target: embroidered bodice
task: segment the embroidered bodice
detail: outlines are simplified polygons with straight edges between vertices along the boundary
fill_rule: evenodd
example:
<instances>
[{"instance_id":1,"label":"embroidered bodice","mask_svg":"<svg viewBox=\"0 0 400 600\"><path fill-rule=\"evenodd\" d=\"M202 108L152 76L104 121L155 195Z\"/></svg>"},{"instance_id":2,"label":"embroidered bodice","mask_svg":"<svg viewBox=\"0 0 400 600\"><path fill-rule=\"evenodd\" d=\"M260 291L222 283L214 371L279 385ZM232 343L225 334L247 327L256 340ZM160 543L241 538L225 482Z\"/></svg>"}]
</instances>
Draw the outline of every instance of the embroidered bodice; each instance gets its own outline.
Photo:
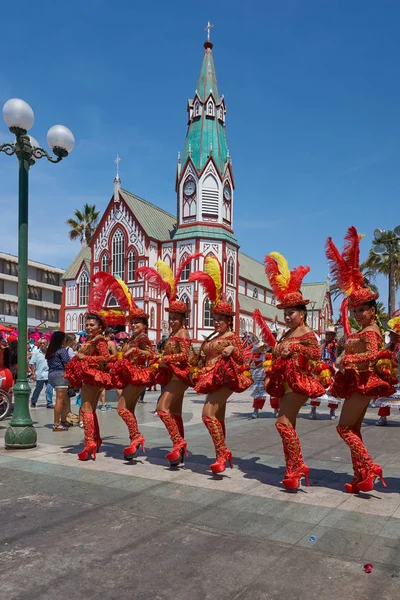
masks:
<instances>
[{"instance_id":1,"label":"embroidered bodice","mask_svg":"<svg viewBox=\"0 0 400 600\"><path fill-rule=\"evenodd\" d=\"M377 331L370 329L366 329L364 330L349 336L345 343L345 354L341 363L343 369L353 368L359 371L372 371L375 369L375 365L378 353L382 346L382 337Z\"/></svg>"},{"instance_id":2,"label":"embroidered bodice","mask_svg":"<svg viewBox=\"0 0 400 600\"><path fill-rule=\"evenodd\" d=\"M147 352L151 352L151 343L148 337L145 333L139 333L139 334L131 338L125 347L123 351L123 355L132 362L145 363L148 356Z\"/></svg>"},{"instance_id":3,"label":"embroidered bodice","mask_svg":"<svg viewBox=\"0 0 400 600\"><path fill-rule=\"evenodd\" d=\"M86 355L86 358L83 360L89 360L91 364L97 363L99 364L109 360L110 356L107 343L103 336L96 336L93 340L89 340L83 343L79 351L79 353Z\"/></svg>"},{"instance_id":4,"label":"embroidered bodice","mask_svg":"<svg viewBox=\"0 0 400 600\"><path fill-rule=\"evenodd\" d=\"M243 353L241 340L237 334L233 333L226 337L217 337L204 344L202 351L205 357L205 366L209 367L215 364L216 360L222 355L225 348L231 345L235 346L235 350L230 356L237 362L243 362Z\"/></svg>"},{"instance_id":5,"label":"embroidered bodice","mask_svg":"<svg viewBox=\"0 0 400 600\"><path fill-rule=\"evenodd\" d=\"M279 358L285 350L290 350L291 354L301 354L310 360L317 361L320 359L320 348L316 337L314 333L310 331L301 336L297 336L289 337L283 340L276 345L273 350L273 354L275 358Z\"/></svg>"},{"instance_id":6,"label":"embroidered bodice","mask_svg":"<svg viewBox=\"0 0 400 600\"><path fill-rule=\"evenodd\" d=\"M191 340L183 338L179 336L171 336L167 341L164 347L163 361L167 364L175 364L180 363L187 362L189 358L190 349L191 345Z\"/></svg>"}]
</instances>

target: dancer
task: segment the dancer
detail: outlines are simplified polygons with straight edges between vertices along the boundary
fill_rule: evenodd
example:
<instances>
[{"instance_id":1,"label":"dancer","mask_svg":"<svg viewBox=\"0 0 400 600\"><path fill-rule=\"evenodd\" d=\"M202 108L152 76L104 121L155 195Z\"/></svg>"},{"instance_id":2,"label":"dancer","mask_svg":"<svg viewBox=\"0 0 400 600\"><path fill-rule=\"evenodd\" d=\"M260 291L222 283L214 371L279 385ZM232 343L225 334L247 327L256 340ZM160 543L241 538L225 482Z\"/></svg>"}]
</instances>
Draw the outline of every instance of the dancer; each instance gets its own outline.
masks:
<instances>
[{"instance_id":1,"label":"dancer","mask_svg":"<svg viewBox=\"0 0 400 600\"><path fill-rule=\"evenodd\" d=\"M184 438L184 427L182 417L182 409L184 393L191 384L189 377L190 373L190 364L191 340L185 324L188 308L184 302L177 300L177 292L183 269L200 254L190 256L181 263L175 274L167 264L160 260L155 263L156 268L148 267L140 267L136 273L143 276L156 287L158 295L165 291L170 306L166 310L169 314L170 335L165 344L163 352L153 363L150 368L154 374L154 382L163 386L156 408L157 414L164 424L170 436L173 446L172 450L165 456L171 466L177 466L184 462L184 456L187 452L187 444Z\"/></svg>"},{"instance_id":2,"label":"dancer","mask_svg":"<svg viewBox=\"0 0 400 600\"><path fill-rule=\"evenodd\" d=\"M346 295L341 307L343 325L346 338L344 352L335 363L340 370L336 373L333 385L330 391L334 397L345 398L337 430L339 435L350 448L354 472L354 478L352 482L345 485L346 492L352 493L372 491L377 477L386 485L382 477L382 469L372 459L363 443L361 433L361 425L371 397L382 396L390 396L395 390L390 382L391 374L387 378L384 373L379 373L379 352L382 347L382 336L376 309L376 301L379 295L366 286L363 276L359 268L359 245L360 237L355 227L350 227L346 233L343 254L339 252L330 237L326 244L326 254L330 264L333 283ZM348 307L350 307L357 322L361 328L359 332L351 334L348 319Z\"/></svg>"},{"instance_id":3,"label":"dancer","mask_svg":"<svg viewBox=\"0 0 400 600\"><path fill-rule=\"evenodd\" d=\"M264 342L258 342L255 347L252 354L250 366L251 370L252 378L254 382L253 388L251 392L251 396L253 399L253 412L251 418L256 420L259 416L259 411L263 409L267 397L264 385L265 374L264 371L264 364L266 348Z\"/></svg>"},{"instance_id":4,"label":"dancer","mask_svg":"<svg viewBox=\"0 0 400 600\"><path fill-rule=\"evenodd\" d=\"M202 414L202 419L210 434L214 444L216 453L216 461L210 465L211 471L216 474L225 471L227 460L233 468L231 451L227 447L225 441L226 434L225 421L226 402L233 392L241 392L247 389L253 382L245 360L242 343L239 336L233 332L233 318L235 314L230 303L222 296L222 267L215 257L205 257L204 272L200 271L191 274L188 281L198 281L202 284L211 303L215 330L203 343L200 349L198 357L198 366L203 368L195 370L192 377L195 382L195 391L207 394Z\"/></svg>"},{"instance_id":5,"label":"dancer","mask_svg":"<svg viewBox=\"0 0 400 600\"><path fill-rule=\"evenodd\" d=\"M96 450L99 451L102 442L96 412L97 402L103 388L112 389L111 377L109 371L109 364L112 358L109 353L107 343L104 337L103 333L109 324L121 325L125 324L125 315L122 311L106 310L102 308L108 289L108 273L98 272L92 276L92 285L90 291L88 305L88 312L85 316L86 341L82 344L76 356L66 365L65 376L68 380L70 385L75 388L81 388L81 417L83 424L85 439L85 445L83 451L78 454L78 459L84 461L91 457L94 461L96 457Z\"/></svg>"},{"instance_id":6,"label":"dancer","mask_svg":"<svg viewBox=\"0 0 400 600\"><path fill-rule=\"evenodd\" d=\"M145 439L140 433L135 415L135 409L139 398L151 380L149 369L147 365L149 359L153 354L151 350L151 343L147 335L148 323L148 314L136 305L125 283L108 274L107 281L108 288L121 307L128 314L127 319L133 331L133 335L123 347L122 356L112 366L110 372L112 386L121 391L117 407L119 415L127 425L130 439L130 445L124 449L124 457L127 461L137 457L141 445L143 453Z\"/></svg>"},{"instance_id":7,"label":"dancer","mask_svg":"<svg viewBox=\"0 0 400 600\"><path fill-rule=\"evenodd\" d=\"M300 479L304 477L309 486L308 474L309 470L303 459L300 442L295 430L297 414L309 398L315 398L324 394L324 387L314 376L309 361L319 361L320 351L317 339L311 328L306 325L308 300L303 298L300 288L303 279L310 269L304 266L300 266L290 271L286 259L279 253L273 252L265 258L265 269L275 296L278 300L277 309L284 309L284 319L289 328L273 349L274 360L272 365L266 373L266 390L271 396L280 398L280 407L276 427L282 439L287 471L282 482L286 489L298 489Z\"/></svg>"},{"instance_id":8,"label":"dancer","mask_svg":"<svg viewBox=\"0 0 400 600\"><path fill-rule=\"evenodd\" d=\"M375 424L378 426L388 426L387 417L390 416L391 408L396 408L400 409L400 313L396 317L396 312L392 319L388 321L389 333L389 342L386 347L386 351L392 353L388 357L387 367L390 368L390 363L396 360L397 364L398 372L397 376L398 380L396 384L394 384L396 389L395 393L390 397L378 398L375 402L375 406L379 407L378 415L380 418Z\"/></svg>"},{"instance_id":9,"label":"dancer","mask_svg":"<svg viewBox=\"0 0 400 600\"><path fill-rule=\"evenodd\" d=\"M338 355L337 350L338 343L336 337L336 328L333 326L328 326L325 332L325 339L322 346L321 357L325 364L329 366L333 375L335 371L335 367L334 367L337 355ZM330 412L329 416L331 420L336 420L336 411L342 401L334 398L326 392L322 397L310 400L311 410L309 418L313 420L317 419L317 414L316 410L320 405L322 400L326 400Z\"/></svg>"}]
</instances>

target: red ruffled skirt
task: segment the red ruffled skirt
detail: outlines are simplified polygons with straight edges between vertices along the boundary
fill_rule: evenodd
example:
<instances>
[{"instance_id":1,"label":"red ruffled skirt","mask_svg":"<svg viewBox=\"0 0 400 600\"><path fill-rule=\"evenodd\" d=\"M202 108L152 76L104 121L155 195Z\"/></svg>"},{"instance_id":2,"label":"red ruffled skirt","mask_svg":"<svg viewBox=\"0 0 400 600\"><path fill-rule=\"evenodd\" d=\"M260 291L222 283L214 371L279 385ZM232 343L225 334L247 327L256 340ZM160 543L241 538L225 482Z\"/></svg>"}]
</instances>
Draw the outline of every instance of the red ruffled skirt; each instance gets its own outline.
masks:
<instances>
[{"instance_id":1,"label":"red ruffled skirt","mask_svg":"<svg viewBox=\"0 0 400 600\"><path fill-rule=\"evenodd\" d=\"M344 373L338 371L335 376L333 385L329 391L331 395L337 398L348 398L355 393L371 397L384 397L391 396L396 390L391 384L383 380L376 372L370 371L365 371L359 372L355 369L346 369Z\"/></svg>"},{"instance_id":2,"label":"red ruffled skirt","mask_svg":"<svg viewBox=\"0 0 400 600\"><path fill-rule=\"evenodd\" d=\"M272 364L272 369L266 389L267 392L270 396L279 398L283 397L286 392L288 387L294 392L305 396L309 398L316 398L322 396L325 392L325 388L306 370L301 370L294 359L289 358L287 359L279 358Z\"/></svg>"},{"instance_id":3,"label":"red ruffled skirt","mask_svg":"<svg viewBox=\"0 0 400 600\"><path fill-rule=\"evenodd\" d=\"M227 386L235 392L242 392L249 388L253 383L253 379L246 372L244 365L239 365L231 358L219 357L211 368L206 367L200 371L194 388L196 392L206 394L215 391L224 386Z\"/></svg>"},{"instance_id":4,"label":"red ruffled skirt","mask_svg":"<svg viewBox=\"0 0 400 600\"><path fill-rule=\"evenodd\" d=\"M107 389L113 389L113 386L110 374L106 368L102 369L89 366L88 361L74 357L66 364L64 376L68 381L70 386L76 388L81 388L83 383L89 385Z\"/></svg>"},{"instance_id":5,"label":"red ruffled skirt","mask_svg":"<svg viewBox=\"0 0 400 600\"><path fill-rule=\"evenodd\" d=\"M184 365L169 364L164 367L158 368L152 378L155 384L159 384L161 386L165 386L174 376L180 380L187 385L191 386L193 385L189 379L190 371L190 367L188 364Z\"/></svg>"},{"instance_id":6,"label":"red ruffled skirt","mask_svg":"<svg viewBox=\"0 0 400 600\"><path fill-rule=\"evenodd\" d=\"M130 385L138 387L141 387L149 385L151 381L150 371L148 367L134 364L126 358L115 361L110 371L111 379L113 387L119 389L123 389L126 385Z\"/></svg>"}]
</instances>

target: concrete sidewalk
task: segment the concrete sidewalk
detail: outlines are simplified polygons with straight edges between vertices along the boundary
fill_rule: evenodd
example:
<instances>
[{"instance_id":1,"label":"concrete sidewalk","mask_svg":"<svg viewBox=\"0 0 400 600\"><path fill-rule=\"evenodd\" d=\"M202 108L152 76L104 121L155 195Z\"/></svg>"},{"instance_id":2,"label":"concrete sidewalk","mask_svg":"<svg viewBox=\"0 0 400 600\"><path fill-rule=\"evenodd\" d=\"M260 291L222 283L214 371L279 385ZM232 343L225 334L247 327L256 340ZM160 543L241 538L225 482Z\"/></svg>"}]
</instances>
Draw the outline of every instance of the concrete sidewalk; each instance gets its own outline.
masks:
<instances>
[{"instance_id":1,"label":"concrete sidewalk","mask_svg":"<svg viewBox=\"0 0 400 600\"><path fill-rule=\"evenodd\" d=\"M211 439L201 420L203 398L189 392L185 397L184 418L190 455L184 467L169 469L163 455L171 447L164 426L152 412L158 394L148 393L149 402L137 407L138 424L146 440L146 453L130 463L123 462L122 451L128 441L126 427L114 410L98 413L104 444L95 462L78 462L76 454L82 446L83 431L77 427L65 433L51 432L52 411L37 407L32 413L38 432L38 448L27 452L0 451L0 504L2 517L0 554L2 595L9 600L119 598L176 600L241 599L358 600L362 598L398 599L400 592L400 474L399 455L400 413L394 413L387 428L374 427L377 409L369 409L362 434L374 459L383 466L388 488L378 484L372 494L345 495L342 484L352 478L349 451L335 431L336 423L328 419L328 409L321 408L321 418L315 422L305 418L310 408L304 408L297 424L305 458L310 468L312 486L293 493L283 490L280 481L285 470L281 445L270 408L257 420L250 420L251 404L249 393L233 396L227 407L227 442L233 453L235 468L215 477L208 468L214 457ZM369 575L362 570L366 562L375 567ZM3 435L7 423L2 422L0 431ZM110 394L111 405L115 408L115 398Z\"/></svg>"}]
</instances>

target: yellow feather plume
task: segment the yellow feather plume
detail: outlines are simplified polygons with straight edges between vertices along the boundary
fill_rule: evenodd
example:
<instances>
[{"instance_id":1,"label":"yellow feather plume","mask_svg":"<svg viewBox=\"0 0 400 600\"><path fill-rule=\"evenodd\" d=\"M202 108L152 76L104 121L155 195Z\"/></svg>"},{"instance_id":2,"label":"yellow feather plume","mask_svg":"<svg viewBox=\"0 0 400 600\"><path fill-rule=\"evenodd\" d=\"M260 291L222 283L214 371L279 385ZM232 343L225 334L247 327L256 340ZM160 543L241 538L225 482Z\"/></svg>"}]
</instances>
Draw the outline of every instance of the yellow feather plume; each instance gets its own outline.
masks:
<instances>
[{"instance_id":1,"label":"yellow feather plume","mask_svg":"<svg viewBox=\"0 0 400 600\"><path fill-rule=\"evenodd\" d=\"M277 252L271 252L270 255L277 263L279 272L280 274L276 276L276 281L279 286L284 291L288 286L290 282L291 275L288 263L284 256Z\"/></svg>"},{"instance_id":2,"label":"yellow feather plume","mask_svg":"<svg viewBox=\"0 0 400 600\"><path fill-rule=\"evenodd\" d=\"M395 328L400 328L400 315L393 318L388 321L388 327L393 330L397 329Z\"/></svg>"},{"instance_id":3,"label":"yellow feather plume","mask_svg":"<svg viewBox=\"0 0 400 600\"><path fill-rule=\"evenodd\" d=\"M132 308L132 297L130 292L127 286L123 280L118 277L115 276L115 278L118 282L122 289L128 301L130 308L131 310Z\"/></svg>"},{"instance_id":4,"label":"yellow feather plume","mask_svg":"<svg viewBox=\"0 0 400 600\"><path fill-rule=\"evenodd\" d=\"M204 268L204 272L210 276L213 280L216 288L216 298L215 302L218 302L221 296L222 285L221 274L221 268L219 263L217 259L213 257L209 256L205 258Z\"/></svg>"},{"instance_id":5,"label":"yellow feather plume","mask_svg":"<svg viewBox=\"0 0 400 600\"><path fill-rule=\"evenodd\" d=\"M157 270L160 275L164 281L170 285L171 292L171 296L174 297L175 295L175 281L173 273L169 265L162 260L158 260L155 264Z\"/></svg>"}]
</instances>

